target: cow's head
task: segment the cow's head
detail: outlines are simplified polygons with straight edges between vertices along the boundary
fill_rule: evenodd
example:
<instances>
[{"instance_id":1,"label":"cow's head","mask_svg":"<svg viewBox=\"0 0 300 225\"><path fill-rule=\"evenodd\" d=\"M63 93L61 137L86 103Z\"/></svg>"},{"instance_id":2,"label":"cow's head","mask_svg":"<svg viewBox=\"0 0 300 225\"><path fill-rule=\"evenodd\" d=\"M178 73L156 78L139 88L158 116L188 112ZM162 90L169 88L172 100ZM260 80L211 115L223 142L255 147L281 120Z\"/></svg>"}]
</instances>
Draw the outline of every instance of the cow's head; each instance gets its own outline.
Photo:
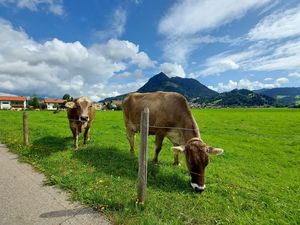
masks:
<instances>
[{"instance_id":1,"label":"cow's head","mask_svg":"<svg viewBox=\"0 0 300 225\"><path fill-rule=\"evenodd\" d=\"M193 138L189 140L185 146L178 146L172 147L172 150L177 153L182 151L185 155L186 160L189 171L192 179L191 181L191 185L193 189L197 192L201 192L205 190L205 168L208 164L209 162L208 155L218 155L223 153L223 149L211 147L207 145L199 138Z\"/></svg>"},{"instance_id":2,"label":"cow's head","mask_svg":"<svg viewBox=\"0 0 300 225\"><path fill-rule=\"evenodd\" d=\"M74 101L70 102L68 102L64 105L68 108L72 108L77 110L77 113L79 120L80 121L84 123L89 121L90 120L89 116L89 112L92 106L92 102L86 97L78 97L80 98L76 98Z\"/></svg>"}]
</instances>

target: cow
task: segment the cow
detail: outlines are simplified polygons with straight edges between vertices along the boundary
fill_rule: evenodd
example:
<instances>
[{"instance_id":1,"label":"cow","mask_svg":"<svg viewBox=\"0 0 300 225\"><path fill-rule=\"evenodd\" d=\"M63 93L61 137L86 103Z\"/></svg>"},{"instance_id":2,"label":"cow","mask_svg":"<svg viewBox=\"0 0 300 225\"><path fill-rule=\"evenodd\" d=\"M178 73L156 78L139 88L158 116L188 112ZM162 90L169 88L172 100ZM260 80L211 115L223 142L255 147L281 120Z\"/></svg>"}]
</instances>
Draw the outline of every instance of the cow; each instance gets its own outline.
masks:
<instances>
[{"instance_id":1,"label":"cow","mask_svg":"<svg viewBox=\"0 0 300 225\"><path fill-rule=\"evenodd\" d=\"M74 140L74 145L75 149L78 149L78 144L79 134L81 133L82 129L85 129L84 134L84 144L86 144L89 139L89 133L92 122L95 118L96 110L91 101L86 97L81 96L75 99L71 102L67 102L65 105L67 108L67 115L69 122L70 128L72 132Z\"/></svg>"},{"instance_id":2,"label":"cow","mask_svg":"<svg viewBox=\"0 0 300 225\"><path fill-rule=\"evenodd\" d=\"M175 152L174 164L179 165L179 157L178 155L181 151L185 156L186 162L191 178L191 187L197 192L202 192L205 188L205 183L204 179L205 173L205 168L209 162L208 155L218 155L223 153L223 149L208 146L201 138L198 126L192 114L187 101L182 95L174 92L155 92L153 93L133 93L128 95L123 102L123 114L129 143L131 152L134 152L135 144L135 134L140 131L140 118L141 112L145 107L149 107L149 135L155 135L155 145L156 143L155 155L153 159L154 162L158 162L158 156L160 151L161 151L163 140L166 136L173 144L172 150Z\"/></svg>"}]
</instances>

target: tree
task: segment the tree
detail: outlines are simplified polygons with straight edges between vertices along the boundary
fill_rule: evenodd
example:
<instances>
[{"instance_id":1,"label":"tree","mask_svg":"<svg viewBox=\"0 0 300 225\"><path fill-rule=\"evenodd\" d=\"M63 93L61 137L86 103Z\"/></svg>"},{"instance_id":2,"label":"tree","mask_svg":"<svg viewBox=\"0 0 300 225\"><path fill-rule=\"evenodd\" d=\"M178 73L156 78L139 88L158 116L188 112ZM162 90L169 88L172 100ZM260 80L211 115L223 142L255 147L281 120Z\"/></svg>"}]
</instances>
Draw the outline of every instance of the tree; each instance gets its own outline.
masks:
<instances>
[{"instance_id":1,"label":"tree","mask_svg":"<svg viewBox=\"0 0 300 225\"><path fill-rule=\"evenodd\" d=\"M73 97L69 96L71 95L67 93L65 94L64 95L62 99L66 100L67 102L72 101L73 101Z\"/></svg>"},{"instance_id":2,"label":"tree","mask_svg":"<svg viewBox=\"0 0 300 225\"><path fill-rule=\"evenodd\" d=\"M45 110L47 107L47 105L43 102L41 102L40 105L40 109Z\"/></svg>"},{"instance_id":3,"label":"tree","mask_svg":"<svg viewBox=\"0 0 300 225\"><path fill-rule=\"evenodd\" d=\"M32 96L28 103L28 105L35 109L40 108L40 104L38 98L36 96Z\"/></svg>"}]
</instances>

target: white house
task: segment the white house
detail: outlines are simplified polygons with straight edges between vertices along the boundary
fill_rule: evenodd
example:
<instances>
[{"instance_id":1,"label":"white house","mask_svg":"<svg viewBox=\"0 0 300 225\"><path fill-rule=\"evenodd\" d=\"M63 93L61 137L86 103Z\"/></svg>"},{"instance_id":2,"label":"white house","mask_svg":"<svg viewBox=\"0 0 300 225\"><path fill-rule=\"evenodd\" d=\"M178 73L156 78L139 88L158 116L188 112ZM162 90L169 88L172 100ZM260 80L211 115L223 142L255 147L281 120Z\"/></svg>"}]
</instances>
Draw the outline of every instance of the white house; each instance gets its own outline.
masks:
<instances>
[{"instance_id":1,"label":"white house","mask_svg":"<svg viewBox=\"0 0 300 225\"><path fill-rule=\"evenodd\" d=\"M26 108L26 97L22 96L0 96L0 109L21 109L25 110Z\"/></svg>"},{"instance_id":2,"label":"white house","mask_svg":"<svg viewBox=\"0 0 300 225\"><path fill-rule=\"evenodd\" d=\"M59 106L65 105L63 104L67 101L66 100L60 99L50 99L46 98L48 99L44 99L44 103L46 104L47 108L47 110L56 110L58 109L58 105Z\"/></svg>"}]
</instances>

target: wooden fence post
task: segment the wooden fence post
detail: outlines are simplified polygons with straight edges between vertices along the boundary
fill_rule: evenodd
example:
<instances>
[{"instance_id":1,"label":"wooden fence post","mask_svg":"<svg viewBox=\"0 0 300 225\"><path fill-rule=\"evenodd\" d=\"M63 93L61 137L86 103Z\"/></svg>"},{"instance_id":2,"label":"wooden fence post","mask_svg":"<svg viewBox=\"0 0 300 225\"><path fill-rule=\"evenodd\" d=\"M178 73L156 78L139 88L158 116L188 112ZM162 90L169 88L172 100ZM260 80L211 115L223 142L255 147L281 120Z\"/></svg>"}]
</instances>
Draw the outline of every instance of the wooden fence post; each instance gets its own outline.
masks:
<instances>
[{"instance_id":1,"label":"wooden fence post","mask_svg":"<svg viewBox=\"0 0 300 225\"><path fill-rule=\"evenodd\" d=\"M140 127L141 139L141 146L139 160L138 181L138 191L137 204L142 205L144 204L146 194L147 184L147 162L148 156L147 158L148 152L148 143L149 123L149 110L150 109L146 108L141 113Z\"/></svg>"},{"instance_id":2,"label":"wooden fence post","mask_svg":"<svg viewBox=\"0 0 300 225\"><path fill-rule=\"evenodd\" d=\"M23 112L23 141L25 145L29 145L28 129L28 119L27 112Z\"/></svg>"}]
</instances>

